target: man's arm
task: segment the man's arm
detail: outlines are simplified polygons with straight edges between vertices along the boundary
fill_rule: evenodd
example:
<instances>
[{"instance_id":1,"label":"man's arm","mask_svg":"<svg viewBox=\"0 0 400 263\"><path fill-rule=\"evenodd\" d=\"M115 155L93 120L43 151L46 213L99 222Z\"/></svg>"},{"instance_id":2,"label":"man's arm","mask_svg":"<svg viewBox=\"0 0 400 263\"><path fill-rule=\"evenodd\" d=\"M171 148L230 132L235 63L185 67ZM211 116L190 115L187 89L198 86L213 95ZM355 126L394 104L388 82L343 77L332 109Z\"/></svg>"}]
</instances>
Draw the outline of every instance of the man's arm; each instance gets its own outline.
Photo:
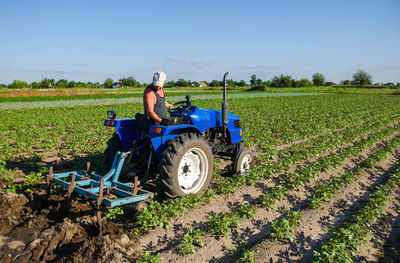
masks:
<instances>
[{"instance_id":1,"label":"man's arm","mask_svg":"<svg viewBox=\"0 0 400 263\"><path fill-rule=\"evenodd\" d=\"M172 109L174 106L166 101L165 100L165 105L167 109Z\"/></svg>"},{"instance_id":2,"label":"man's arm","mask_svg":"<svg viewBox=\"0 0 400 263\"><path fill-rule=\"evenodd\" d=\"M161 119L154 111L154 106L156 102L156 98L157 99L155 95L151 90L146 90L143 97L144 106L148 115L155 121L159 123L163 122L162 121L162 117Z\"/></svg>"}]
</instances>

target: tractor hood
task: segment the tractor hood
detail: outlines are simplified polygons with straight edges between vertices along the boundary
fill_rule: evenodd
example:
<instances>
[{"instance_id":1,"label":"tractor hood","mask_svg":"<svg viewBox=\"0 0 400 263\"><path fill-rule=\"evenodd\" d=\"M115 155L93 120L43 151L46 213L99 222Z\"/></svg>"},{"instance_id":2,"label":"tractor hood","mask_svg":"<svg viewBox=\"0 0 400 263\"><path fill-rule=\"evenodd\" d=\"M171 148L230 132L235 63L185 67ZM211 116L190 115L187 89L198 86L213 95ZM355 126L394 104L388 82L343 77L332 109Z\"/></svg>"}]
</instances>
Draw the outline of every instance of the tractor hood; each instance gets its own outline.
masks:
<instances>
[{"instance_id":1,"label":"tractor hood","mask_svg":"<svg viewBox=\"0 0 400 263\"><path fill-rule=\"evenodd\" d=\"M218 127L222 126L222 112L219 110L201 109L195 106L191 106L191 111L189 112L185 112L185 115L189 116L193 124L194 125L199 128L200 131L203 132L210 129L211 128ZM228 125L228 129L231 123L233 129L234 127L235 129L235 123L239 123L239 117L233 114L229 113L228 116L229 121Z\"/></svg>"}]
</instances>

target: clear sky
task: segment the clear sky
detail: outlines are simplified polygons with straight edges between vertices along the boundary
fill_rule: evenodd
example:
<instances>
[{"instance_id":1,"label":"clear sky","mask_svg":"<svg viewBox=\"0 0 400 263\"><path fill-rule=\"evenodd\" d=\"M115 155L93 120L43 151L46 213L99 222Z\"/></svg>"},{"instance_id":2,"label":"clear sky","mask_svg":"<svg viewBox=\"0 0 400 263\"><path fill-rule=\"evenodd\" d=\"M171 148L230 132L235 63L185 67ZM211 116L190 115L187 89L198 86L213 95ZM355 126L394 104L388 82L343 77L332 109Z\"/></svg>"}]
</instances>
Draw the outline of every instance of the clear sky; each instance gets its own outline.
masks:
<instances>
[{"instance_id":1,"label":"clear sky","mask_svg":"<svg viewBox=\"0 0 400 263\"><path fill-rule=\"evenodd\" d=\"M288 74L295 78L310 78L316 72L322 73L328 80L336 82L351 78L358 69L363 69L372 75L374 82L400 82L400 0L345 0L325 1L321 0L229 1L208 0L196 1L117 1L61 0L44 1L0 0L0 83L9 84L15 79L31 82L46 78L102 82L108 77L115 79L131 76L142 82L150 82L154 71L161 70L166 72L168 80L184 79L197 80L221 79L226 70L234 80L249 80L254 73L265 81L278 74Z\"/></svg>"}]
</instances>

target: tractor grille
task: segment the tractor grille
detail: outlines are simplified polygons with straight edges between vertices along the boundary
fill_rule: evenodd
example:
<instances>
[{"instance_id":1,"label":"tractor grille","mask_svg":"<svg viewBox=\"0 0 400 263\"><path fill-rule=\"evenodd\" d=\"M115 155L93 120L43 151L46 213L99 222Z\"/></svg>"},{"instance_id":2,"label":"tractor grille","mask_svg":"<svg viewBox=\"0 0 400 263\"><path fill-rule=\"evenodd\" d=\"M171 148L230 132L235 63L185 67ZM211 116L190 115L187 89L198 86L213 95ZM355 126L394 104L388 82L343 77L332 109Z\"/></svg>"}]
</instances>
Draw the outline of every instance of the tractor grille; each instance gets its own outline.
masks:
<instances>
[{"instance_id":1,"label":"tractor grille","mask_svg":"<svg viewBox=\"0 0 400 263\"><path fill-rule=\"evenodd\" d=\"M234 125L236 129L241 128L241 125L240 120L234 120Z\"/></svg>"}]
</instances>

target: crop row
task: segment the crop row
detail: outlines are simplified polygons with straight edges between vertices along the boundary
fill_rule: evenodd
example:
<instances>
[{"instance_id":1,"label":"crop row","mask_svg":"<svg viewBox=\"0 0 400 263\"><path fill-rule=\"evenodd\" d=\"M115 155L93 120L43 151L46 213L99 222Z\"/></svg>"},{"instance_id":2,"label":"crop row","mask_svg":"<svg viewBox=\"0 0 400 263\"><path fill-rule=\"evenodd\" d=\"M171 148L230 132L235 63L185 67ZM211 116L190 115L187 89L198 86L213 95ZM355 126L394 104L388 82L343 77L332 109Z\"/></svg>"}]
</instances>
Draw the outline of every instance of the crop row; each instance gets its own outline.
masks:
<instances>
[{"instance_id":1,"label":"crop row","mask_svg":"<svg viewBox=\"0 0 400 263\"><path fill-rule=\"evenodd\" d=\"M371 226L378 218L384 214L385 205L390 201L392 191L400 186L400 164L398 163L393 171L389 174L389 178L387 182L377 188L375 192L370 195L363 206L359 209L357 213L353 215L350 221L346 222L340 227L331 233L331 238L323 244L319 252L315 251L313 262L353 262L352 257L361 245L369 239L369 233L372 231Z\"/></svg>"},{"instance_id":2,"label":"crop row","mask_svg":"<svg viewBox=\"0 0 400 263\"><path fill-rule=\"evenodd\" d=\"M315 186L313 190L312 198L310 202L311 209L315 209L321 207L323 203L329 201L332 196L340 189L349 184L355 181L356 177L363 172L363 167L368 168L373 168L377 163L385 158L392 153L394 149L400 145L400 136L397 136L389 142L387 144L385 147L377 151L368 158L361 163L361 166L351 171L345 172L342 176L338 177L332 177L328 182L320 183Z\"/></svg>"},{"instance_id":3,"label":"crop row","mask_svg":"<svg viewBox=\"0 0 400 263\"><path fill-rule=\"evenodd\" d=\"M154 201L146 208L138 212L135 221L134 227L135 231L142 230L149 230L158 226L162 227L167 226L172 222L175 217L183 214L189 206L200 205L204 200L209 201L212 196L215 196L215 191L209 190L205 194L205 199L201 194L197 199L197 203L192 196L185 197L178 199L169 199L163 202ZM245 176L241 175L234 175L233 179L223 178L225 183L228 179L230 184L224 184L226 188L216 188L219 193L229 192L226 190L221 191L221 189L229 189L230 193L239 186L249 182L250 178L254 180L261 179L258 175L259 173L251 171L250 174ZM369 127L371 129L359 129L345 140L351 140L367 133L371 130L378 129L387 125L394 120L390 119L388 120L380 120ZM280 165L278 169L286 169L285 165ZM337 143L333 143L332 148L336 147ZM302 158L309 158L311 155L307 155ZM275 174L278 170L274 170L271 174ZM317 148L320 146L316 145L314 146ZM218 177L221 181L222 177ZM293 162L286 162L293 164ZM319 152L314 153L318 154Z\"/></svg>"},{"instance_id":4,"label":"crop row","mask_svg":"<svg viewBox=\"0 0 400 263\"><path fill-rule=\"evenodd\" d=\"M298 178L297 184L293 184L293 182L289 177L285 177L286 179L285 186L279 185L271 188L258 198L256 204L251 204L239 205L237 210L227 213L221 213L214 215L210 215L206 230L213 236L217 238L223 236L227 237L231 232L239 227L240 219L249 218L253 218L258 208L262 207L273 209L276 201L287 198L288 191L296 189L296 187L310 181L320 173L326 171L330 168L336 167L352 156L355 156L365 149L371 146L381 140L400 130L400 124L398 126L381 131L349 147L344 149L337 153L331 153L328 157L320 159L313 164L310 169L299 169L295 172L303 176ZM286 216L282 218L272 222L272 229L269 234L270 238L277 239L291 238L290 232L294 231L292 227L301 221L298 212L288 212ZM325 162L326 158L336 160L336 162ZM197 233L202 230L190 230ZM192 253L193 249L189 252ZM187 249L184 251L190 251Z\"/></svg>"},{"instance_id":5,"label":"crop row","mask_svg":"<svg viewBox=\"0 0 400 263\"><path fill-rule=\"evenodd\" d=\"M340 177L332 177L330 180L331 183L327 185L323 184L318 184L314 187L313 196L309 202L310 208L315 209L321 207L324 203L329 201L332 196L337 193L337 190L355 181L357 176L362 173L363 169L362 167L368 167L369 160L374 160L374 162L378 162L386 158L388 154L393 152L394 149L400 145L400 136L398 135L387 143L385 147L372 153L370 156L361 163L361 167L355 167L352 171L346 172ZM268 237L274 240L287 240L292 241L293 237L292 232L294 232L294 226L301 224L301 218L300 211L289 211L286 215L281 218L271 222L271 229L268 233ZM264 194L261 198L261 202L262 206L274 209L274 204L276 200L284 199L287 194L289 189L288 189L280 185L272 188L268 194ZM325 261L325 259L317 262L346 262L344 261L340 261L339 258L333 257L332 261ZM248 250L242 249L242 251L248 252ZM335 251L331 253L335 256ZM248 206L253 206L249 204Z\"/></svg>"},{"instance_id":6,"label":"crop row","mask_svg":"<svg viewBox=\"0 0 400 263\"><path fill-rule=\"evenodd\" d=\"M235 175L232 177L219 178L216 184L217 193L231 193L239 186L245 184L250 184L256 180L277 177L283 172L297 164L319 154L333 149L339 146L352 141L373 131L386 126L400 119L400 115L396 115L376 120L371 120L360 126L353 126L340 132L336 132L332 134L328 134L308 141L304 143L303 148L298 145L292 147L296 150L291 151L291 147L284 150L286 153L290 151L291 155L277 162L270 162L265 158L261 157L248 176L244 177L240 175Z\"/></svg>"}]
</instances>

